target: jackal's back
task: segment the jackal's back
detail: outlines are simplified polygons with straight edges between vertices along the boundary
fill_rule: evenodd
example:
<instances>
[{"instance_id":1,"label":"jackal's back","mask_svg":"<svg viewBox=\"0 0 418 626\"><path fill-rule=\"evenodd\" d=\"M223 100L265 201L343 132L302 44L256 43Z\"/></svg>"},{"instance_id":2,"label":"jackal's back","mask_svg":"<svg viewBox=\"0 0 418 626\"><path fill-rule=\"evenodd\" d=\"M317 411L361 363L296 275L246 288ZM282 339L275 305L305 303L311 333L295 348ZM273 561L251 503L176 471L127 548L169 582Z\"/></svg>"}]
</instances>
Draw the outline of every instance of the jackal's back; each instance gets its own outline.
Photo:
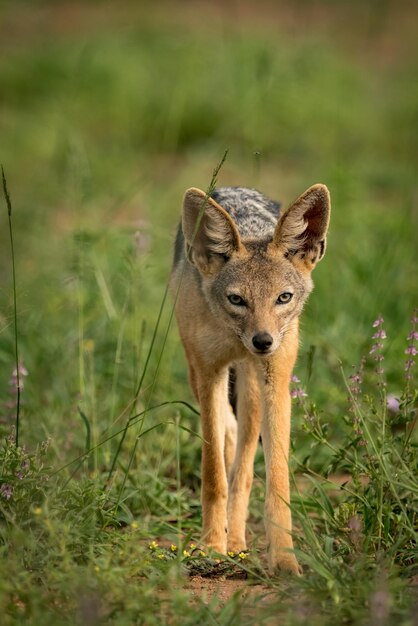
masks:
<instances>
[{"instance_id":1,"label":"jackal's back","mask_svg":"<svg viewBox=\"0 0 418 626\"><path fill-rule=\"evenodd\" d=\"M236 225L243 240L255 240L266 241L271 240L280 214L280 203L273 201L257 190L243 187L222 187L214 190L211 196L232 218ZM179 263L185 256L184 239L181 222L178 227L174 249L174 269Z\"/></svg>"},{"instance_id":2,"label":"jackal's back","mask_svg":"<svg viewBox=\"0 0 418 626\"><path fill-rule=\"evenodd\" d=\"M212 194L212 198L229 213L236 224L243 240L266 239L272 237L280 212L280 204L272 200L257 190L241 187L222 187L215 190Z\"/></svg>"}]
</instances>

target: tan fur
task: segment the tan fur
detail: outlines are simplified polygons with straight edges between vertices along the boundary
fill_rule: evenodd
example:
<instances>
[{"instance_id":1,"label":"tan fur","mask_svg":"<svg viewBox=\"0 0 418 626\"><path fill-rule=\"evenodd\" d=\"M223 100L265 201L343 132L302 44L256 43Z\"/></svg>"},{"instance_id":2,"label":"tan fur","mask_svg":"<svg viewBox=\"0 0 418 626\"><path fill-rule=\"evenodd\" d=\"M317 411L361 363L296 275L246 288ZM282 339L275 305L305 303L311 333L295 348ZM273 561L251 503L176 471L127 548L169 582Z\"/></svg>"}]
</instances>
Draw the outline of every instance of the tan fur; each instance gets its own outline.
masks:
<instances>
[{"instance_id":1,"label":"tan fur","mask_svg":"<svg viewBox=\"0 0 418 626\"><path fill-rule=\"evenodd\" d=\"M289 385L298 350L298 319L312 286L310 272L324 253L330 206L328 190L324 185L315 185L306 191L278 220L273 236L266 240L243 240L239 233L239 226L224 209L198 189L187 190L183 204L182 227L185 251L181 259L176 262L171 275L171 288L176 300L176 315L189 366L190 383L201 410L203 439L202 470L203 544L221 553L246 549L245 527L253 473L253 463L260 431L266 463L265 527L269 546L268 553L270 572L281 569L297 574L300 570L293 551L288 466L291 407ZM228 399L228 369L232 365L236 368L237 406L237 424ZM271 345L261 354L253 342L261 334L271 336ZM293 296L289 303L278 304L278 295L291 292ZM228 298L231 294L241 297L246 306L233 304Z\"/></svg>"}]
</instances>

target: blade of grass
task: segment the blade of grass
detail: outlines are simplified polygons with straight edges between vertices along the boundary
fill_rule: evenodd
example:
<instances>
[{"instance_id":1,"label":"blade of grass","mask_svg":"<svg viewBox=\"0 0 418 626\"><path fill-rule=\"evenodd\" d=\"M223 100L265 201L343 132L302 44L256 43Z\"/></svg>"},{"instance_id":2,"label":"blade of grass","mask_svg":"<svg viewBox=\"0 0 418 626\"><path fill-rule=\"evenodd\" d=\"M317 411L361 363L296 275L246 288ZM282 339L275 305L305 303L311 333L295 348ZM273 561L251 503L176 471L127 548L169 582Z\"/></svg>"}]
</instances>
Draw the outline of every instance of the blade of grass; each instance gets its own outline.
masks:
<instances>
[{"instance_id":1,"label":"blade of grass","mask_svg":"<svg viewBox=\"0 0 418 626\"><path fill-rule=\"evenodd\" d=\"M12 222L12 207L8 191L4 169L2 164L2 179L4 196L5 198L8 211L9 235L10 239L12 264L13 288L14 316L14 328L15 350L16 372L16 389L17 393L16 412L16 427L15 442L17 448L19 444L20 418L20 378L19 365L18 342L17 309L16 280L15 261L13 235Z\"/></svg>"},{"instance_id":2,"label":"blade of grass","mask_svg":"<svg viewBox=\"0 0 418 626\"><path fill-rule=\"evenodd\" d=\"M81 409L82 408L78 407L77 406L79 414L83 421L86 427L86 453L90 450L91 444L91 429L89 419Z\"/></svg>"},{"instance_id":3,"label":"blade of grass","mask_svg":"<svg viewBox=\"0 0 418 626\"><path fill-rule=\"evenodd\" d=\"M102 270L97 262L95 262L94 267L94 273L105 308L108 315L109 319L113 320L118 317L118 312L117 312L111 296L109 288L107 284Z\"/></svg>"},{"instance_id":4,"label":"blade of grass","mask_svg":"<svg viewBox=\"0 0 418 626\"><path fill-rule=\"evenodd\" d=\"M118 334L117 342L114 361L114 366L110 396L111 400L110 409L110 419L113 420L116 407L116 389L119 377L119 373L120 367L122 350L126 320L126 316L131 295L131 290L129 286L127 293L122 309L120 326Z\"/></svg>"}]
</instances>

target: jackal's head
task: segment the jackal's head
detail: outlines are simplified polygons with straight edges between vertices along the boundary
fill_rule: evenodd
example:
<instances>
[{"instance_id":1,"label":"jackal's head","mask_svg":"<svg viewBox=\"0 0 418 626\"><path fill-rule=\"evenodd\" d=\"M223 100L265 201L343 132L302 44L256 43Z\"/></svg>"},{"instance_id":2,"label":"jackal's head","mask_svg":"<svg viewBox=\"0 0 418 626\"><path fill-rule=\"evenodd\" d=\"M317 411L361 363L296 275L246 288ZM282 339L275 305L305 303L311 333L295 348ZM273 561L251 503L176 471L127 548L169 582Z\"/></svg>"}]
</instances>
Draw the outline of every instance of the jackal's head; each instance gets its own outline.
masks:
<instances>
[{"instance_id":1,"label":"jackal's head","mask_svg":"<svg viewBox=\"0 0 418 626\"><path fill-rule=\"evenodd\" d=\"M240 223L233 220L227 211L201 191L193 188L187 191L184 198L182 222L190 262L194 264L200 275L202 290L208 306L217 319L230 328L252 354L269 355L278 348L286 334L294 325L312 288L311 271L324 254L330 213L330 197L326 186L317 183L306 191L282 214L275 226L264 229L262 234L255 232L249 237L240 235Z\"/></svg>"}]
</instances>

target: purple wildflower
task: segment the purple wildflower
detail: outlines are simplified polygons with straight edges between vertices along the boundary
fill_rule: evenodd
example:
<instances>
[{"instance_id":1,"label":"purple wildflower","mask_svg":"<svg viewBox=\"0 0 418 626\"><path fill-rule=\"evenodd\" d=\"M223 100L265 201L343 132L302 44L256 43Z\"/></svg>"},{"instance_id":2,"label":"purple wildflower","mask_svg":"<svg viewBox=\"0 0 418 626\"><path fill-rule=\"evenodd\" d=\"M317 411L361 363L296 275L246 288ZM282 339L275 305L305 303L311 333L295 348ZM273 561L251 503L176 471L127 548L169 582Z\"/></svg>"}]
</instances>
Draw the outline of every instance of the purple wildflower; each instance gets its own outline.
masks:
<instances>
[{"instance_id":1,"label":"purple wildflower","mask_svg":"<svg viewBox=\"0 0 418 626\"><path fill-rule=\"evenodd\" d=\"M375 371L380 378L379 386L384 387L387 385L382 379L384 374L384 370L383 366L384 356L382 352L384 345L382 341L386 339L387 337L385 330L383 327L384 319L380 314L377 319L373 322L372 326L378 330L372 335L372 339L376 340L372 346L369 352L370 355L374 355L373 358L377 363Z\"/></svg>"},{"instance_id":2,"label":"purple wildflower","mask_svg":"<svg viewBox=\"0 0 418 626\"><path fill-rule=\"evenodd\" d=\"M407 337L407 339L410 343L405 350L405 354L409 356L405 363L405 377L408 382L412 377L410 372L411 368L415 365L415 361L414 357L416 356L418 352L416 347L414 343L418 338L418 333L415 327L418 322L417 309L415 309L411 320L412 327L410 332Z\"/></svg>"},{"instance_id":3,"label":"purple wildflower","mask_svg":"<svg viewBox=\"0 0 418 626\"><path fill-rule=\"evenodd\" d=\"M30 465L29 459L23 459L20 470L16 473L17 478L22 481L26 474L29 469Z\"/></svg>"},{"instance_id":4,"label":"purple wildflower","mask_svg":"<svg viewBox=\"0 0 418 626\"><path fill-rule=\"evenodd\" d=\"M384 320L380 314L377 319L374 321L372 326L375 328L383 325L384 321Z\"/></svg>"},{"instance_id":5,"label":"purple wildflower","mask_svg":"<svg viewBox=\"0 0 418 626\"><path fill-rule=\"evenodd\" d=\"M25 378L28 374L27 370L23 364L23 362L19 362L18 369L14 368L12 372L11 376L8 382L10 387L8 394L8 398L3 405L7 412L7 420L15 419L13 414L17 408L17 401L16 392L19 382L19 389L21 392L24 388L24 384ZM19 381L18 378L18 373L19 375Z\"/></svg>"},{"instance_id":6,"label":"purple wildflower","mask_svg":"<svg viewBox=\"0 0 418 626\"><path fill-rule=\"evenodd\" d=\"M292 399L295 399L300 406L303 406L303 398L307 397L307 393L306 393L301 385L300 386L301 381L296 375L292 375L291 382L293 386L290 391L290 395Z\"/></svg>"},{"instance_id":7,"label":"purple wildflower","mask_svg":"<svg viewBox=\"0 0 418 626\"><path fill-rule=\"evenodd\" d=\"M19 374L19 383L21 391L24 387L24 380L28 373L27 369L24 367L23 362L20 362L18 367L18 371L16 368L13 369L11 377L9 381L9 385L12 387L17 387L18 381L18 372Z\"/></svg>"},{"instance_id":8,"label":"purple wildflower","mask_svg":"<svg viewBox=\"0 0 418 626\"><path fill-rule=\"evenodd\" d=\"M358 438L362 438L363 434L358 413L358 405L362 388L364 368L366 360L364 356L363 356L358 367L352 365L354 372L349 377L350 384L349 385L349 394L348 398L349 406L349 414L350 412L354 432Z\"/></svg>"},{"instance_id":9,"label":"purple wildflower","mask_svg":"<svg viewBox=\"0 0 418 626\"><path fill-rule=\"evenodd\" d=\"M351 404L351 396L358 396L361 392L361 386L363 382L363 374L365 362L364 356L361 360L357 370L355 365L351 365L355 372L348 377L350 382L349 389L351 393L349 399ZM355 407L350 407L353 409Z\"/></svg>"},{"instance_id":10,"label":"purple wildflower","mask_svg":"<svg viewBox=\"0 0 418 626\"><path fill-rule=\"evenodd\" d=\"M307 395L302 388L299 387L291 390L290 394L292 398L300 398L307 397Z\"/></svg>"},{"instance_id":11,"label":"purple wildflower","mask_svg":"<svg viewBox=\"0 0 418 626\"><path fill-rule=\"evenodd\" d=\"M372 339L378 340L372 346L370 350L369 354L374 354L382 350L383 346L382 340L386 339L387 337L385 330L383 327L384 320L380 314L377 319L373 322L372 326L378 330L372 335ZM374 357L376 360L381 360L376 358L378 355Z\"/></svg>"},{"instance_id":12,"label":"purple wildflower","mask_svg":"<svg viewBox=\"0 0 418 626\"><path fill-rule=\"evenodd\" d=\"M0 488L0 493L3 498L7 500L10 500L12 496L13 492L13 487L7 483L3 483Z\"/></svg>"},{"instance_id":13,"label":"purple wildflower","mask_svg":"<svg viewBox=\"0 0 418 626\"><path fill-rule=\"evenodd\" d=\"M348 521L347 525L350 530L357 533L361 532L362 528L362 525L361 520L357 515L353 515Z\"/></svg>"},{"instance_id":14,"label":"purple wildflower","mask_svg":"<svg viewBox=\"0 0 418 626\"><path fill-rule=\"evenodd\" d=\"M387 407L389 412L395 414L399 413L400 404L399 400L394 396L391 394L387 396Z\"/></svg>"},{"instance_id":15,"label":"purple wildflower","mask_svg":"<svg viewBox=\"0 0 418 626\"><path fill-rule=\"evenodd\" d=\"M28 372L23 363L24 362L19 362L18 368L19 374L20 376L24 376L24 377L28 375ZM17 376L17 371L16 367L13 371L12 375L15 376Z\"/></svg>"},{"instance_id":16,"label":"purple wildflower","mask_svg":"<svg viewBox=\"0 0 418 626\"><path fill-rule=\"evenodd\" d=\"M383 344L379 342L374 344L373 344L371 349L369 352L369 354L372 354L383 348Z\"/></svg>"},{"instance_id":17,"label":"purple wildflower","mask_svg":"<svg viewBox=\"0 0 418 626\"><path fill-rule=\"evenodd\" d=\"M410 346L409 345L405 351L405 354L410 354L408 355L416 356L418 352L415 346L411 345Z\"/></svg>"}]
</instances>

